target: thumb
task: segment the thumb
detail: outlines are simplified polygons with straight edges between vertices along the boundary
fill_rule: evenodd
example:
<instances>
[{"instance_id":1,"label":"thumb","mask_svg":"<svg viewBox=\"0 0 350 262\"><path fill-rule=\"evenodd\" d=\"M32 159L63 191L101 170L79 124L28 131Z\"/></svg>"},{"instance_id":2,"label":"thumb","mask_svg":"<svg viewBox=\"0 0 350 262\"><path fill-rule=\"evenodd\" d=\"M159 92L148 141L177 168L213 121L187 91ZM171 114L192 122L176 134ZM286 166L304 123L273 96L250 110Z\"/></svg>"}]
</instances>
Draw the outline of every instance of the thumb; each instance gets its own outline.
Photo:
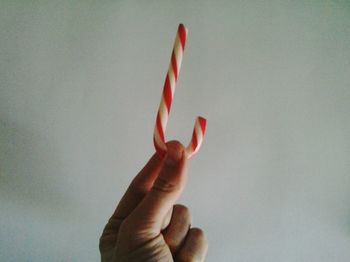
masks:
<instances>
[{"instance_id":1,"label":"thumb","mask_svg":"<svg viewBox=\"0 0 350 262\"><path fill-rule=\"evenodd\" d=\"M183 145L176 141L171 141L167 143L167 153L161 170L151 189L138 206L133 212L129 218L131 220L135 220L133 224L137 229L141 226L143 230L147 230L149 235L150 234L158 235L161 230L163 222L167 214L181 194L184 188L186 181L187 159Z\"/></svg>"}]
</instances>

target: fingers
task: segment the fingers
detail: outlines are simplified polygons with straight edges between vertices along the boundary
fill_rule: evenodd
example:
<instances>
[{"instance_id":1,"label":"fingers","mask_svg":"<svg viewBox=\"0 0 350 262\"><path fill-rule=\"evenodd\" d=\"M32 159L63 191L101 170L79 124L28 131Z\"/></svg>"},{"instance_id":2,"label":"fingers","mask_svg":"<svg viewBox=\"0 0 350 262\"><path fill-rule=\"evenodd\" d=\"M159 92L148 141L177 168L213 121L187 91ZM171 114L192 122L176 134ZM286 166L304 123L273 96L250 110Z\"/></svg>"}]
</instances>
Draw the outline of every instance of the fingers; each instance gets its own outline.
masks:
<instances>
[{"instance_id":1,"label":"fingers","mask_svg":"<svg viewBox=\"0 0 350 262\"><path fill-rule=\"evenodd\" d=\"M114 213L108 222L103 231L102 235L100 239L100 249L107 249L114 245L116 241L116 236L122 221L126 217L131 213L144 197L150 190L155 180L159 174L161 168L163 164L163 158L159 154L155 153L144 167L133 180L118 205Z\"/></svg>"},{"instance_id":2,"label":"fingers","mask_svg":"<svg viewBox=\"0 0 350 262\"><path fill-rule=\"evenodd\" d=\"M134 227L142 226L143 231L147 230L148 236L155 236L159 234L167 212L171 209L183 190L186 180L187 158L186 159L184 148L179 142L173 141L167 143L167 153L162 168L158 177L155 181L152 188L142 201L127 219L129 224Z\"/></svg>"},{"instance_id":3,"label":"fingers","mask_svg":"<svg viewBox=\"0 0 350 262\"><path fill-rule=\"evenodd\" d=\"M175 261L177 262L200 261L204 261L207 252L208 246L208 244L204 234L202 230L198 228L191 228L185 240L184 244L181 248L176 256Z\"/></svg>"},{"instance_id":4,"label":"fingers","mask_svg":"<svg viewBox=\"0 0 350 262\"><path fill-rule=\"evenodd\" d=\"M174 254L175 254L183 243L190 228L191 222L191 216L189 211L188 208L182 205L175 205L173 209L172 216L170 222L170 223L167 228L163 231L163 236L165 241L169 247L173 255Z\"/></svg>"},{"instance_id":5,"label":"fingers","mask_svg":"<svg viewBox=\"0 0 350 262\"><path fill-rule=\"evenodd\" d=\"M112 248L115 244L117 240L117 233L122 221L122 220L115 219L111 218L108 222L104 229L99 241L99 248L101 252L104 252Z\"/></svg>"},{"instance_id":6,"label":"fingers","mask_svg":"<svg viewBox=\"0 0 350 262\"><path fill-rule=\"evenodd\" d=\"M150 190L152 186L160 171L163 164L163 158L159 154L155 153L144 167L133 180L119 203L112 217L115 218L123 218L127 217L131 213L144 197Z\"/></svg>"}]
</instances>

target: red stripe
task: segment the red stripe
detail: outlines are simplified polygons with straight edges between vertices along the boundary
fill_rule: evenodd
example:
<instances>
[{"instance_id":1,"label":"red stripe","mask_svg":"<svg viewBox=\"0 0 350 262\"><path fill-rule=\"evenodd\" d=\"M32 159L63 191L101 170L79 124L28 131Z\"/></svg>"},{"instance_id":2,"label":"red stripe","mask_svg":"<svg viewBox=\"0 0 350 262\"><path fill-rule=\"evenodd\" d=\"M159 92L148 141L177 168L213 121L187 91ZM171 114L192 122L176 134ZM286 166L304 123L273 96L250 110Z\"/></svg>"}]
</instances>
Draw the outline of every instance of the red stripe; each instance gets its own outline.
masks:
<instances>
[{"instance_id":1,"label":"red stripe","mask_svg":"<svg viewBox=\"0 0 350 262\"><path fill-rule=\"evenodd\" d=\"M177 80L178 76L178 71L176 58L173 50L172 54L171 59L172 68L175 76L175 81Z\"/></svg>"},{"instance_id":2,"label":"red stripe","mask_svg":"<svg viewBox=\"0 0 350 262\"><path fill-rule=\"evenodd\" d=\"M178 28L178 33L182 47L183 51L185 49L186 37L186 30L183 24L180 24Z\"/></svg>"},{"instance_id":3,"label":"red stripe","mask_svg":"<svg viewBox=\"0 0 350 262\"><path fill-rule=\"evenodd\" d=\"M156 120L156 124L157 130L161 139L164 142L165 141L164 136L164 134L161 123L160 116L159 112L158 112Z\"/></svg>"},{"instance_id":4,"label":"red stripe","mask_svg":"<svg viewBox=\"0 0 350 262\"><path fill-rule=\"evenodd\" d=\"M206 119L202 117L199 116L198 119L202 132L203 136L204 136L206 128Z\"/></svg>"},{"instance_id":5,"label":"red stripe","mask_svg":"<svg viewBox=\"0 0 350 262\"><path fill-rule=\"evenodd\" d=\"M196 133L194 128L192 136L192 141L191 139L192 143L192 148L193 152L197 147L198 143L197 141L197 138Z\"/></svg>"},{"instance_id":6,"label":"red stripe","mask_svg":"<svg viewBox=\"0 0 350 262\"><path fill-rule=\"evenodd\" d=\"M153 140L156 151L163 156L164 156L166 152L156 143L155 137L153 137Z\"/></svg>"},{"instance_id":7,"label":"red stripe","mask_svg":"<svg viewBox=\"0 0 350 262\"><path fill-rule=\"evenodd\" d=\"M166 78L163 91L163 95L167 109L168 113L169 114L171 106L172 99L172 95L171 90L170 83L168 75L167 74Z\"/></svg>"}]
</instances>

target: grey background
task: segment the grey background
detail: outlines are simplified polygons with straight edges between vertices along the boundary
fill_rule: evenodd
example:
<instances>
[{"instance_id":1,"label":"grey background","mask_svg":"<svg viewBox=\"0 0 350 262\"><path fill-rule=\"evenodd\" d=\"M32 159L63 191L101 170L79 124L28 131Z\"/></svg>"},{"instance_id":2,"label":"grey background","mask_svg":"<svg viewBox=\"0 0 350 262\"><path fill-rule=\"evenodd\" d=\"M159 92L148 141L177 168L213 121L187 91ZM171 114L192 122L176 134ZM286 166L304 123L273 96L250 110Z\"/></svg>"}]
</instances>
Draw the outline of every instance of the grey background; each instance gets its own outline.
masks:
<instances>
[{"instance_id":1,"label":"grey background","mask_svg":"<svg viewBox=\"0 0 350 262\"><path fill-rule=\"evenodd\" d=\"M350 3L345 1L2 1L0 7L0 261L99 261L98 239L102 229L128 184L153 152L152 135L155 117L178 23L183 22L189 29L188 41L168 127L167 138L188 142L195 116L200 114L208 118L208 129L202 148L190 162L188 186L180 201L191 208L195 225L205 229L210 243L207 261L349 261L350 254Z\"/></svg>"}]
</instances>

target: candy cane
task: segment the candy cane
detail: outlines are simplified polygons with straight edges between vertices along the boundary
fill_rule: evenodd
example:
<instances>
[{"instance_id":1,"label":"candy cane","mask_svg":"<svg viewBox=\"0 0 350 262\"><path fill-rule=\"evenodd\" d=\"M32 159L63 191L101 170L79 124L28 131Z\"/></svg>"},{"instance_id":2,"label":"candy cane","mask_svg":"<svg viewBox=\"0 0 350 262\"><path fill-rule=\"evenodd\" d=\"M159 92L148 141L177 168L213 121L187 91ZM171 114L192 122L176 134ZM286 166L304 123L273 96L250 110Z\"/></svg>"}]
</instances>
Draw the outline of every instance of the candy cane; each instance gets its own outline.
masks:
<instances>
[{"instance_id":1,"label":"candy cane","mask_svg":"<svg viewBox=\"0 0 350 262\"><path fill-rule=\"evenodd\" d=\"M173 97L175 90L177 80L180 69L187 36L187 28L182 24L180 24L177 33L171 57L171 60L168 71L165 81L161 100L156 119L156 123L154 131L154 135L153 139L156 150L161 154L165 154L167 150L164 136L167 124L171 106ZM201 145L205 132L206 124L206 119L199 116L195 122L192 138L189 144L185 149L188 157L189 158L195 154L199 149Z\"/></svg>"}]
</instances>

